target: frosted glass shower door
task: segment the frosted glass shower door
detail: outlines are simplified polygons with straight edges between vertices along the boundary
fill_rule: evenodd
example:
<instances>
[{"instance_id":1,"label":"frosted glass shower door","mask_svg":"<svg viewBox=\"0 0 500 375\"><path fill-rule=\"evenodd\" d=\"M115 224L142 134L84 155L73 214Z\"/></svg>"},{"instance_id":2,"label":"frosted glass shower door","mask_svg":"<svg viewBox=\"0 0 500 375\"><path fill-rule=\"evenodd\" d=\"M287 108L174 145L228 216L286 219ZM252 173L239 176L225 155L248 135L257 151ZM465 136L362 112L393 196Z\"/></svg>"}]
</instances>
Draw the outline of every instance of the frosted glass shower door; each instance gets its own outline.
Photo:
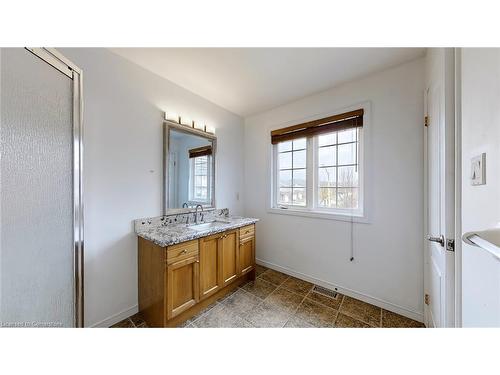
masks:
<instances>
[{"instance_id":1,"label":"frosted glass shower door","mask_svg":"<svg viewBox=\"0 0 500 375\"><path fill-rule=\"evenodd\" d=\"M25 326L74 327L75 309L73 194L73 80L33 54L23 48L0 49L0 118L1 158L0 181L0 325L5 326Z\"/></svg>"}]
</instances>

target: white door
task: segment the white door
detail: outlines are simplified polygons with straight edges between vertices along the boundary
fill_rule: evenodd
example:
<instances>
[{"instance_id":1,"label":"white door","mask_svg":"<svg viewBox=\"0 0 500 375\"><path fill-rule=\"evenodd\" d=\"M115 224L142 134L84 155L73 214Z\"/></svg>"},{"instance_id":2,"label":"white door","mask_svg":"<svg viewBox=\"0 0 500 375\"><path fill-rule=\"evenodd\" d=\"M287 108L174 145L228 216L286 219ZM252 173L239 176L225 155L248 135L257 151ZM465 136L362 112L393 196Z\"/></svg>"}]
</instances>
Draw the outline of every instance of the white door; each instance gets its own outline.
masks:
<instances>
[{"instance_id":1,"label":"white door","mask_svg":"<svg viewBox=\"0 0 500 375\"><path fill-rule=\"evenodd\" d=\"M170 151L169 154L169 174L172 178L169 178L169 186L168 188L170 208L174 208L182 206L178 201L177 185L178 177L177 179L178 171L177 152Z\"/></svg>"},{"instance_id":2,"label":"white door","mask_svg":"<svg viewBox=\"0 0 500 375\"><path fill-rule=\"evenodd\" d=\"M453 53L449 51L444 51L442 56L442 70L430 82L426 92L427 122L426 138L427 154L427 227L428 242L426 242L424 270L424 320L427 327L447 327L454 326L454 255L452 243L454 232L454 135L453 96L453 74L447 74L449 69L453 69Z\"/></svg>"}]
</instances>

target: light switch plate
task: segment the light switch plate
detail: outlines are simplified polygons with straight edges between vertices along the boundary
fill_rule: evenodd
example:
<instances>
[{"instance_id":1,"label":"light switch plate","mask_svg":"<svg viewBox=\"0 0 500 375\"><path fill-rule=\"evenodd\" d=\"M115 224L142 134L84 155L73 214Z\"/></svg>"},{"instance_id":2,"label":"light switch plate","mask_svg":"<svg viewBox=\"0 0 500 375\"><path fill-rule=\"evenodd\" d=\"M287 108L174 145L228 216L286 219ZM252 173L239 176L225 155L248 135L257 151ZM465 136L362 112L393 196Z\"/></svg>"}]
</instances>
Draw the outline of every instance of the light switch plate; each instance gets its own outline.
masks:
<instances>
[{"instance_id":1,"label":"light switch plate","mask_svg":"<svg viewBox=\"0 0 500 375\"><path fill-rule=\"evenodd\" d=\"M486 184L486 170L485 166L486 160L486 153L482 153L482 154L472 158L471 161L471 183L473 186Z\"/></svg>"}]
</instances>

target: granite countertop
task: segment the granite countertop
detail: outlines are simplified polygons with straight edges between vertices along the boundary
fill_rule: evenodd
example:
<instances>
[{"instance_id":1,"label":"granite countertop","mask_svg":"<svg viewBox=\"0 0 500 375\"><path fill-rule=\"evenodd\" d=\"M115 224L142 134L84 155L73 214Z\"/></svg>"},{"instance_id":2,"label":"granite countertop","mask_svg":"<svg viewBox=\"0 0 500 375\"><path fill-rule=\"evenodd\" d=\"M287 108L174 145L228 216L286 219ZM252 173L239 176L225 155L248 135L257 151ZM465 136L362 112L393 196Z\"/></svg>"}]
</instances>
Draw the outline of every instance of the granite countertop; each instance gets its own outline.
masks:
<instances>
[{"instance_id":1,"label":"granite countertop","mask_svg":"<svg viewBox=\"0 0 500 375\"><path fill-rule=\"evenodd\" d=\"M216 218L217 224L202 230L193 230L193 224L171 224L152 222L137 221L135 231L137 235L158 245L164 247L214 234L256 223L259 219L234 216ZM205 223L209 223L215 220L210 220Z\"/></svg>"}]
</instances>

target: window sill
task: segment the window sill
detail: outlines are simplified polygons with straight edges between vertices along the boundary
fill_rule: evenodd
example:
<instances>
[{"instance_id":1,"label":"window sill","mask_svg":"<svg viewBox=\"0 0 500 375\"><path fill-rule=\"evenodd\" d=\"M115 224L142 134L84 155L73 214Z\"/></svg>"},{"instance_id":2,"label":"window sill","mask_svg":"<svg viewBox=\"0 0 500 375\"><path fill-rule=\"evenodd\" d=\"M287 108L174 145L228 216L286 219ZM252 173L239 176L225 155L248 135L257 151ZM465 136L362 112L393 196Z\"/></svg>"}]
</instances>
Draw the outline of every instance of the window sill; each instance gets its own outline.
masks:
<instances>
[{"instance_id":1,"label":"window sill","mask_svg":"<svg viewBox=\"0 0 500 375\"><path fill-rule=\"evenodd\" d=\"M290 208L285 209L272 207L267 210L268 213L275 214L297 216L316 218L323 219L341 221L359 223L369 224L370 222L369 218L365 215L363 216L357 215L353 215L338 213L331 213L320 211L306 210Z\"/></svg>"}]
</instances>

